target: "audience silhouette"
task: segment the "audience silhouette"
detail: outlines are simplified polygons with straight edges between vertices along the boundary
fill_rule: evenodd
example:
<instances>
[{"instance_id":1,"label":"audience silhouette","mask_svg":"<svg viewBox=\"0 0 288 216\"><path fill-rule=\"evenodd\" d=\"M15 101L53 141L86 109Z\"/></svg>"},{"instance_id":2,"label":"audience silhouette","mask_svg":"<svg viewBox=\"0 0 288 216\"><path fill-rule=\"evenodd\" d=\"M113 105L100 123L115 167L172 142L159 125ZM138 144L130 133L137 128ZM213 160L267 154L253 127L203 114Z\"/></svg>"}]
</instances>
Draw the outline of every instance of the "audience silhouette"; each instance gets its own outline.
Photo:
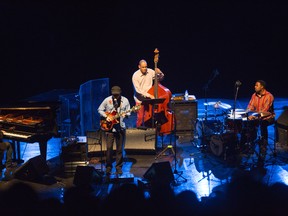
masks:
<instances>
[{"instance_id":1,"label":"audience silhouette","mask_svg":"<svg viewBox=\"0 0 288 216\"><path fill-rule=\"evenodd\" d=\"M12 184L6 189L0 191L0 208L2 214L17 215L53 215L57 214L70 215L99 215L103 214L134 215L140 213L144 215L195 215L199 216L214 215L282 215L288 211L288 206L286 203L286 199L288 192L288 186L283 183L276 183L272 185L267 185L247 174L236 178L224 186L222 191L218 191L205 198L200 200L192 190L185 190L175 195L172 184L162 184L158 182L150 185L149 192L149 197L145 196L143 188L132 182L115 184L109 194L103 197L95 195L94 191L81 187L74 186L65 190L63 200L52 197L40 197L30 184L22 182L17 182Z\"/></svg>"}]
</instances>

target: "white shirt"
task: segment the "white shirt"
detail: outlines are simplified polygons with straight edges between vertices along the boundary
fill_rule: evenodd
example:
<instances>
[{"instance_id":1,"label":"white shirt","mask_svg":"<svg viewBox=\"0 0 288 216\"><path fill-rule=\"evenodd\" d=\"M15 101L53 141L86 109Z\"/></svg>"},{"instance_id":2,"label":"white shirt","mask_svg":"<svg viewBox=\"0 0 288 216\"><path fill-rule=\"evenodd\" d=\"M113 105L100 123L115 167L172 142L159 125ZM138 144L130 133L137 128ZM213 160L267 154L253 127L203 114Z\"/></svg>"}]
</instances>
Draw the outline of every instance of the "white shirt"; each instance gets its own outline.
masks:
<instances>
[{"instance_id":1,"label":"white shirt","mask_svg":"<svg viewBox=\"0 0 288 216\"><path fill-rule=\"evenodd\" d=\"M149 68L147 68L147 73L143 75L139 68L137 71L135 71L132 77L132 82L134 87L134 91L135 91L142 95L146 97L150 97L150 95L148 92L151 87L152 87L154 78L155 76L155 71ZM140 103L141 101L138 100L134 94L134 98L136 102Z\"/></svg>"}]
</instances>

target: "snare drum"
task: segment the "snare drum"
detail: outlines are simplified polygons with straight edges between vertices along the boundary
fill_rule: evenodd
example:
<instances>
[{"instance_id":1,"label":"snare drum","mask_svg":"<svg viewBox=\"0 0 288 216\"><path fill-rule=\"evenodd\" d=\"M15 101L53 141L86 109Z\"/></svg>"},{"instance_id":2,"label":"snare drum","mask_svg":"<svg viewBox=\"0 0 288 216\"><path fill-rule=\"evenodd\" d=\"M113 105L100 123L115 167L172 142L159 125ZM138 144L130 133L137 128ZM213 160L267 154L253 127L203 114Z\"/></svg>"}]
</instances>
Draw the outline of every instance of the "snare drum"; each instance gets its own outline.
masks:
<instances>
[{"instance_id":1,"label":"snare drum","mask_svg":"<svg viewBox=\"0 0 288 216\"><path fill-rule=\"evenodd\" d=\"M236 134L232 132L226 132L222 134L215 134L211 136L210 141L210 149L213 154L217 156L221 156L225 153L231 153L235 152L237 144L237 134Z\"/></svg>"},{"instance_id":2,"label":"snare drum","mask_svg":"<svg viewBox=\"0 0 288 216\"><path fill-rule=\"evenodd\" d=\"M240 133L242 130L242 121L246 114L245 110L241 109L235 109L234 115L233 113L233 109L227 116L227 118L225 123L226 127L226 130L235 132L236 133Z\"/></svg>"},{"instance_id":3,"label":"snare drum","mask_svg":"<svg viewBox=\"0 0 288 216\"><path fill-rule=\"evenodd\" d=\"M225 120L225 127L227 131L235 132L234 131L236 132L234 133L240 133L242 129L242 118L234 118L236 119L229 117Z\"/></svg>"}]
</instances>

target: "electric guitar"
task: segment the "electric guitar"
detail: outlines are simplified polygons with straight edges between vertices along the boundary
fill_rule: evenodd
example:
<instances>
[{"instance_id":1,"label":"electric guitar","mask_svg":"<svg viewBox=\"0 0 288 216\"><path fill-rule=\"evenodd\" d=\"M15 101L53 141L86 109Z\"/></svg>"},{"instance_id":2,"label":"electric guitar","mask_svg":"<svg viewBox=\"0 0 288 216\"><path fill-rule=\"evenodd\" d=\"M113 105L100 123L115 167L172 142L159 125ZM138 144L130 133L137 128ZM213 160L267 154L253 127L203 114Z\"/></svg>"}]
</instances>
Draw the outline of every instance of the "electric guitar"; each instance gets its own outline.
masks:
<instances>
[{"instance_id":1,"label":"electric guitar","mask_svg":"<svg viewBox=\"0 0 288 216\"><path fill-rule=\"evenodd\" d=\"M134 106L130 109L126 111L119 113L118 114L115 110L111 112L106 112L107 117L110 117L111 121L107 121L106 118L101 120L100 121L100 126L103 131L108 131L112 129L114 124L116 124L120 122L117 119L121 116L126 114L130 112L136 112L141 108L141 104L138 105Z\"/></svg>"}]
</instances>

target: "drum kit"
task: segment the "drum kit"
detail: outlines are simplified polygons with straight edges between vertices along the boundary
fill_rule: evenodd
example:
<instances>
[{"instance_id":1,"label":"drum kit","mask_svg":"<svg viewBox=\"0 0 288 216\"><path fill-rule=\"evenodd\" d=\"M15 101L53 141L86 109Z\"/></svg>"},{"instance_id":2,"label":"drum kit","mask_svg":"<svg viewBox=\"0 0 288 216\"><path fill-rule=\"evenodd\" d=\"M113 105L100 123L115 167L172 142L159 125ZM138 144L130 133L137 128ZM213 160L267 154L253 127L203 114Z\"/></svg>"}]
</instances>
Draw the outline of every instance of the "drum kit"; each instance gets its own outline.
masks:
<instances>
[{"instance_id":1,"label":"drum kit","mask_svg":"<svg viewBox=\"0 0 288 216\"><path fill-rule=\"evenodd\" d=\"M237 152L241 152L244 143L253 142L257 137L257 131L255 134L256 121L248 119L248 115L256 115L253 113L249 113L243 109L231 109L231 105L219 101L215 102L204 103L204 105L209 107L213 107L214 111L214 115L209 115L205 112L205 118L201 119L198 114L198 120L196 124L196 128L198 137L201 141L200 147L207 150L211 151L215 155L226 159L227 155L236 154ZM261 117L266 113L255 113Z\"/></svg>"}]
</instances>

